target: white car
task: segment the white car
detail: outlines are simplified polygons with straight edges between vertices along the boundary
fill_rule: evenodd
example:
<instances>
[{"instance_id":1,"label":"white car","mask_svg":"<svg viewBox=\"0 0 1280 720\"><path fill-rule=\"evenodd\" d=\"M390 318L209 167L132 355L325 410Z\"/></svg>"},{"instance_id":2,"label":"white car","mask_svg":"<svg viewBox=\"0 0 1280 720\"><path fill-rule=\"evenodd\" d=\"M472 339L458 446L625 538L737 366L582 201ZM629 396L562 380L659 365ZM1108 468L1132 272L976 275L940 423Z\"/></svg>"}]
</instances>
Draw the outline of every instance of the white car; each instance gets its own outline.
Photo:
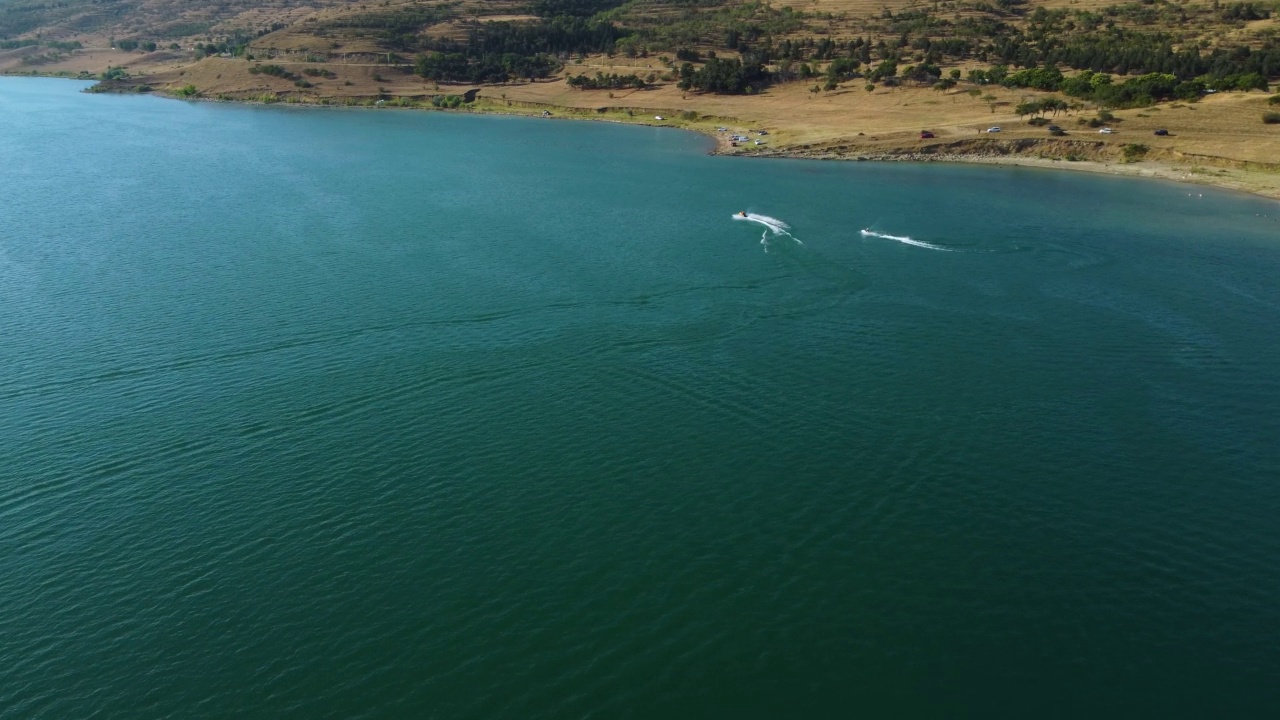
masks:
<instances>
[{"instance_id":1,"label":"white car","mask_svg":"<svg viewBox=\"0 0 1280 720\"><path fill-rule=\"evenodd\" d=\"M1113 134L1114 131L1111 128L1107 127L1103 127L1105 128L1101 128L1098 132L1101 134Z\"/></svg>"},{"instance_id":2,"label":"white car","mask_svg":"<svg viewBox=\"0 0 1280 720\"><path fill-rule=\"evenodd\" d=\"M760 140L756 140L755 139L754 144L758 146L764 144L764 141Z\"/></svg>"},{"instance_id":3,"label":"white car","mask_svg":"<svg viewBox=\"0 0 1280 720\"><path fill-rule=\"evenodd\" d=\"M985 131L988 133L998 133L1002 131L1001 127L997 126L992 126Z\"/></svg>"},{"instance_id":4,"label":"white car","mask_svg":"<svg viewBox=\"0 0 1280 720\"><path fill-rule=\"evenodd\" d=\"M658 121L661 121L665 120L664 116L656 115L655 114L654 119Z\"/></svg>"}]
</instances>

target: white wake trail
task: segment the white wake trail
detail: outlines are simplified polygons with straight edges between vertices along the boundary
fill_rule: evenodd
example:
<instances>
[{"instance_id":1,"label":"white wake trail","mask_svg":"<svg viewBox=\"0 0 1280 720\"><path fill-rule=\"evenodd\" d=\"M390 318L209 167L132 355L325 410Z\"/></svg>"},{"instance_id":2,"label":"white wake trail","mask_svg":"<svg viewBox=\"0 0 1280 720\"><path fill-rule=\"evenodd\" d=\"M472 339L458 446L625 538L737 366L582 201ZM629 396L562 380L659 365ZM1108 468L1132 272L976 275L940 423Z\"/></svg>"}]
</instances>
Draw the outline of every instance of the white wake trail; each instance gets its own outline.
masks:
<instances>
[{"instance_id":1,"label":"white wake trail","mask_svg":"<svg viewBox=\"0 0 1280 720\"><path fill-rule=\"evenodd\" d=\"M735 221L743 221L755 223L764 227L766 231L762 235L761 243L767 246L770 233L774 236L785 236L802 245L803 241L791 234L789 225L780 219L754 213L736 213L732 216Z\"/></svg>"},{"instance_id":2,"label":"white wake trail","mask_svg":"<svg viewBox=\"0 0 1280 720\"><path fill-rule=\"evenodd\" d=\"M910 245L939 251L954 252L953 248L945 247L914 239L908 236L897 236L878 232L867 229L861 229L860 234L864 237L873 237L891 240Z\"/></svg>"}]
</instances>

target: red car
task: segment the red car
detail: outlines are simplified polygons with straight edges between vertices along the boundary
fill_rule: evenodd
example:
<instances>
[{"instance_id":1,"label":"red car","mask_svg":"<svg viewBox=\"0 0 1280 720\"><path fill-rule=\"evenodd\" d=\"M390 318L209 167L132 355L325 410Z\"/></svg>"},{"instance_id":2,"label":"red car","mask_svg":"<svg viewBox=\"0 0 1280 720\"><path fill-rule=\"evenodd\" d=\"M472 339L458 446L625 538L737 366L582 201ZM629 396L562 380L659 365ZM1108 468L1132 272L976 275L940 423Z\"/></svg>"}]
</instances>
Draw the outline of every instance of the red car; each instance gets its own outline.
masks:
<instances>
[{"instance_id":1,"label":"red car","mask_svg":"<svg viewBox=\"0 0 1280 720\"><path fill-rule=\"evenodd\" d=\"M934 133L929 131L921 131L919 135L920 139L928 139L936 137Z\"/></svg>"}]
</instances>

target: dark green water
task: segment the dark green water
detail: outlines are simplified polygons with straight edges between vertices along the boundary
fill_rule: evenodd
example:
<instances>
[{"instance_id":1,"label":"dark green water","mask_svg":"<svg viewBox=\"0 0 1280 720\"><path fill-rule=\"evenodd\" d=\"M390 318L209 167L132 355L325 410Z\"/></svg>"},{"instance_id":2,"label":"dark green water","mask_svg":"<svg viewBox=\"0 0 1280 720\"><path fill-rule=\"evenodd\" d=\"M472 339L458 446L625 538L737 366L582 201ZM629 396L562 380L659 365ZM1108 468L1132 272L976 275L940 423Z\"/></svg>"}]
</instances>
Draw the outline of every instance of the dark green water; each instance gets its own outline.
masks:
<instances>
[{"instance_id":1,"label":"dark green water","mask_svg":"<svg viewBox=\"0 0 1280 720\"><path fill-rule=\"evenodd\" d=\"M659 129L437 114L284 110L79 94L74 83L0 78L0 716L6 718L157 717L702 717L1275 716L1280 702L1280 204L1188 186L1030 170L707 158L703 138ZM787 220L799 243L729 218L742 208ZM857 233L869 225L937 248Z\"/></svg>"}]
</instances>

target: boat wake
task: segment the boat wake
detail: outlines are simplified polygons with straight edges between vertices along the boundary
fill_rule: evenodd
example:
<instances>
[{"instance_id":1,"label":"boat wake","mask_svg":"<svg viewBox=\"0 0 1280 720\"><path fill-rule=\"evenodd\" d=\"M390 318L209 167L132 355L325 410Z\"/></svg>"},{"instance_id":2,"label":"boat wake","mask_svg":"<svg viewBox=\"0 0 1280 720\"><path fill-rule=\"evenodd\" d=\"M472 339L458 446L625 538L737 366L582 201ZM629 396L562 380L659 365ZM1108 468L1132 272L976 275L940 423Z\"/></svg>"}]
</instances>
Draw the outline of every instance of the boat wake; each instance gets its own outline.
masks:
<instances>
[{"instance_id":1,"label":"boat wake","mask_svg":"<svg viewBox=\"0 0 1280 720\"><path fill-rule=\"evenodd\" d=\"M761 238L761 244L768 248L770 236L784 236L801 245L805 244L800 239L791 234L789 225L780 219L754 213L744 212L732 215L734 220L755 223L761 225L765 228Z\"/></svg>"},{"instance_id":2,"label":"boat wake","mask_svg":"<svg viewBox=\"0 0 1280 720\"><path fill-rule=\"evenodd\" d=\"M874 237L896 241L905 244L939 251L952 252L957 251L953 248L950 248L914 239L908 236L897 236L878 232L868 229L861 229L860 234L864 237Z\"/></svg>"}]
</instances>

